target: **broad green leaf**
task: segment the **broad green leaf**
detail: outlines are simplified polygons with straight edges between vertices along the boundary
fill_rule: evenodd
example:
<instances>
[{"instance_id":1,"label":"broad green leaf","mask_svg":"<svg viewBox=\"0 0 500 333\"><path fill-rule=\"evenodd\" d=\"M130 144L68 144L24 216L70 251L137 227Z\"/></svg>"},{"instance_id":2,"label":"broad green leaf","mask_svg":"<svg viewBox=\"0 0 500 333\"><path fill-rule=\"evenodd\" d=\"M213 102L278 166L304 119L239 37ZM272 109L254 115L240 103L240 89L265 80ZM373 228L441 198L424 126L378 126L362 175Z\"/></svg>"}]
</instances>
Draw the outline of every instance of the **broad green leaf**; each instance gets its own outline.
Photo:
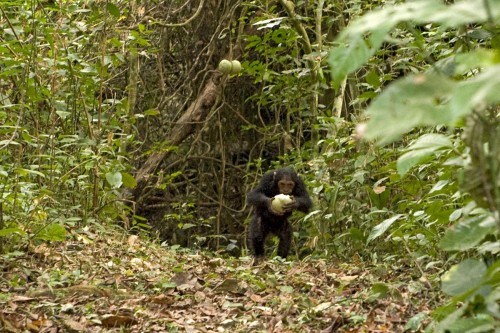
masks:
<instances>
[{"instance_id":1,"label":"broad green leaf","mask_svg":"<svg viewBox=\"0 0 500 333\"><path fill-rule=\"evenodd\" d=\"M496 50L479 49L466 53L457 54L454 58L456 65L455 70L455 74L460 75L464 74L473 69L480 68L484 69L485 68L493 66L500 62L500 52Z\"/></svg>"},{"instance_id":2,"label":"broad green leaf","mask_svg":"<svg viewBox=\"0 0 500 333\"><path fill-rule=\"evenodd\" d=\"M484 69L484 71L473 78L459 83L452 96L450 104L453 111L453 116L456 118L469 114L474 107L481 105L500 102L500 65Z\"/></svg>"},{"instance_id":3,"label":"broad green leaf","mask_svg":"<svg viewBox=\"0 0 500 333\"><path fill-rule=\"evenodd\" d=\"M121 172L121 173L123 184L125 187L133 189L134 188L137 186L137 182L135 178L133 176L126 172Z\"/></svg>"},{"instance_id":4,"label":"broad green leaf","mask_svg":"<svg viewBox=\"0 0 500 333\"><path fill-rule=\"evenodd\" d=\"M489 253L493 253L497 254L500 253L500 241L485 241L481 243L477 248L478 253L485 254Z\"/></svg>"},{"instance_id":5,"label":"broad green leaf","mask_svg":"<svg viewBox=\"0 0 500 333\"><path fill-rule=\"evenodd\" d=\"M450 214L449 219L450 222L454 222L458 220L463 214L463 208L459 208L455 210Z\"/></svg>"},{"instance_id":6,"label":"broad green leaf","mask_svg":"<svg viewBox=\"0 0 500 333\"><path fill-rule=\"evenodd\" d=\"M494 218L490 215L479 215L464 220L454 225L448 229L439 244L442 249L448 251L464 251L472 248L477 245L483 240L485 236L493 232L495 228L489 224Z\"/></svg>"},{"instance_id":7,"label":"broad green leaf","mask_svg":"<svg viewBox=\"0 0 500 333\"><path fill-rule=\"evenodd\" d=\"M163 289L172 289L177 287L177 284L174 282L166 282L161 285Z\"/></svg>"},{"instance_id":8,"label":"broad green leaf","mask_svg":"<svg viewBox=\"0 0 500 333\"><path fill-rule=\"evenodd\" d=\"M406 174L412 167L430 159L430 158L435 152L445 148L452 148L452 141L447 136L440 134L425 134L418 139L408 147L408 151L399 158L397 162L397 167L398 173L402 176Z\"/></svg>"},{"instance_id":9,"label":"broad green leaf","mask_svg":"<svg viewBox=\"0 0 500 333\"><path fill-rule=\"evenodd\" d=\"M341 46L335 48L330 52L329 63L332 70L332 80L335 85L338 86L343 78L348 74L359 68L369 60L381 46L389 30L388 28L374 31L366 40L362 35L357 35L350 37L348 43L342 41Z\"/></svg>"},{"instance_id":10,"label":"broad green leaf","mask_svg":"<svg viewBox=\"0 0 500 333\"><path fill-rule=\"evenodd\" d=\"M420 312L409 319L404 328L405 331L411 330L412 331L416 331L420 328L422 324L429 316L428 314L424 312Z\"/></svg>"},{"instance_id":11,"label":"broad green leaf","mask_svg":"<svg viewBox=\"0 0 500 333\"><path fill-rule=\"evenodd\" d=\"M184 230L192 228L197 226L196 224L188 223L184 223L181 225L181 229Z\"/></svg>"},{"instance_id":12,"label":"broad green leaf","mask_svg":"<svg viewBox=\"0 0 500 333\"><path fill-rule=\"evenodd\" d=\"M70 116L71 114L71 112L63 111L56 111L56 114L63 120Z\"/></svg>"},{"instance_id":13,"label":"broad green leaf","mask_svg":"<svg viewBox=\"0 0 500 333\"><path fill-rule=\"evenodd\" d=\"M114 188L119 188L122 184L122 174L119 172L109 172L105 174L106 179L113 189Z\"/></svg>"},{"instance_id":14,"label":"broad green leaf","mask_svg":"<svg viewBox=\"0 0 500 333\"><path fill-rule=\"evenodd\" d=\"M397 170L400 175L403 176L412 168L416 165L429 160L436 150L437 149L431 148L425 149L420 149L407 152L398 158L397 163Z\"/></svg>"},{"instance_id":15,"label":"broad green leaf","mask_svg":"<svg viewBox=\"0 0 500 333\"><path fill-rule=\"evenodd\" d=\"M365 135L366 139L379 139L379 144L385 144L397 139L403 134L418 126L442 124L453 124L456 117L452 115L446 101L448 101L456 85L456 83L446 77L429 73L410 76L394 82L380 95L374 100L367 110L370 118L367 124Z\"/></svg>"},{"instance_id":16,"label":"broad green leaf","mask_svg":"<svg viewBox=\"0 0 500 333\"><path fill-rule=\"evenodd\" d=\"M380 86L380 79L376 72L372 70L367 74L365 78L366 82L372 86L372 87L377 88Z\"/></svg>"},{"instance_id":17,"label":"broad green leaf","mask_svg":"<svg viewBox=\"0 0 500 333\"><path fill-rule=\"evenodd\" d=\"M453 323L458 320L464 314L467 309L468 303L464 303L456 310L456 304L449 303L445 305L440 307L439 307L434 311L433 315L438 317L444 318L431 332L438 333L448 333L448 327Z\"/></svg>"},{"instance_id":18,"label":"broad green leaf","mask_svg":"<svg viewBox=\"0 0 500 333\"><path fill-rule=\"evenodd\" d=\"M464 318L458 319L452 323L447 327L447 332L454 333L464 333L462 332L471 333L490 332L494 332L495 324L494 318L482 314L481 318Z\"/></svg>"},{"instance_id":19,"label":"broad green leaf","mask_svg":"<svg viewBox=\"0 0 500 333\"><path fill-rule=\"evenodd\" d=\"M451 267L442 277L442 290L447 294L453 296L461 295L476 288L481 284L483 277L486 272L486 266L483 262L473 259L467 259L459 264Z\"/></svg>"},{"instance_id":20,"label":"broad green leaf","mask_svg":"<svg viewBox=\"0 0 500 333\"><path fill-rule=\"evenodd\" d=\"M16 141L12 140L0 140L0 146L15 145L19 145L21 144Z\"/></svg>"},{"instance_id":21,"label":"broad green leaf","mask_svg":"<svg viewBox=\"0 0 500 333\"><path fill-rule=\"evenodd\" d=\"M347 39L353 35L362 35L368 32L376 30L384 30L389 27L393 27L401 22L408 21L414 22L418 24L433 23L437 23L446 27L457 27L467 24L477 22L484 22L490 20L500 19L500 2L496 0L476 0L456 1L456 3L451 5L445 5L442 1L428 0L421 1L413 1L392 6L389 5L383 8L374 10L353 21L338 37L342 39ZM488 2L488 8L485 8L485 2Z\"/></svg>"},{"instance_id":22,"label":"broad green leaf","mask_svg":"<svg viewBox=\"0 0 500 333\"><path fill-rule=\"evenodd\" d=\"M371 297L369 298L380 299L384 299L382 298L388 297L387 296L389 292L389 287L387 284L383 283L375 283L372 285L371 292Z\"/></svg>"},{"instance_id":23,"label":"broad green leaf","mask_svg":"<svg viewBox=\"0 0 500 333\"><path fill-rule=\"evenodd\" d=\"M20 169L16 169L16 172L21 175L24 176L28 175L29 174L33 174L44 178L45 176L46 175L41 172L34 170L22 168L18 168Z\"/></svg>"},{"instance_id":24,"label":"broad green leaf","mask_svg":"<svg viewBox=\"0 0 500 333\"><path fill-rule=\"evenodd\" d=\"M157 109L149 109L144 112L145 117L146 116L155 116L160 114L160 111Z\"/></svg>"},{"instance_id":25,"label":"broad green leaf","mask_svg":"<svg viewBox=\"0 0 500 333\"><path fill-rule=\"evenodd\" d=\"M452 148L453 145L450 139L446 135L438 134L431 133L423 135L412 143L408 148L408 150L423 149L432 148L436 150L443 148Z\"/></svg>"},{"instance_id":26,"label":"broad green leaf","mask_svg":"<svg viewBox=\"0 0 500 333\"><path fill-rule=\"evenodd\" d=\"M399 23L404 21L429 22L433 14L438 11L445 12L447 7L438 1L430 0L424 1L414 1L386 7L374 10L353 21L338 37L347 39L354 35L362 35L368 32L376 30L385 30L393 27Z\"/></svg>"},{"instance_id":27,"label":"broad green leaf","mask_svg":"<svg viewBox=\"0 0 500 333\"><path fill-rule=\"evenodd\" d=\"M374 239L380 236L396 221L402 217L406 215L403 214L398 214L390 218L383 221L383 222L378 225L374 227L372 231L368 237L367 242L369 242Z\"/></svg>"},{"instance_id":28,"label":"broad green leaf","mask_svg":"<svg viewBox=\"0 0 500 333\"><path fill-rule=\"evenodd\" d=\"M420 23L427 22L439 23L445 27L457 27L468 24L474 23L485 22L491 20L495 21L500 19L500 2L497 0L464 0L460 1L455 1L454 5L446 6L442 10L430 13L428 18L422 17L419 14L417 19ZM434 0L428 0L432 2Z\"/></svg>"},{"instance_id":29,"label":"broad green leaf","mask_svg":"<svg viewBox=\"0 0 500 333\"><path fill-rule=\"evenodd\" d=\"M438 191L442 189L451 182L449 181L451 180L440 180L435 184L429 192L430 193L432 193Z\"/></svg>"},{"instance_id":30,"label":"broad green leaf","mask_svg":"<svg viewBox=\"0 0 500 333\"><path fill-rule=\"evenodd\" d=\"M4 229L0 229L0 237L2 237L10 235L16 233L23 235L26 235L26 232L19 228L8 228Z\"/></svg>"},{"instance_id":31,"label":"broad green leaf","mask_svg":"<svg viewBox=\"0 0 500 333\"><path fill-rule=\"evenodd\" d=\"M106 8L109 13L116 18L119 18L120 16L120 12L119 8L115 5L109 2L106 4Z\"/></svg>"},{"instance_id":32,"label":"broad green leaf","mask_svg":"<svg viewBox=\"0 0 500 333\"><path fill-rule=\"evenodd\" d=\"M35 236L36 239L40 239L50 241L64 241L66 237L66 230L62 225L55 223L53 223L44 228L37 234Z\"/></svg>"},{"instance_id":33,"label":"broad green leaf","mask_svg":"<svg viewBox=\"0 0 500 333\"><path fill-rule=\"evenodd\" d=\"M369 57L374 54L381 45L379 41L384 39L387 33L400 22L413 22L417 24L436 23L445 27L458 27L468 24L500 19L500 1L494 0L476 0L458 1L451 5L445 5L442 1L428 0L422 1L413 1L392 6L389 5L383 8L371 11L350 23L339 35L336 41L340 46L332 48L329 61L332 69L332 78L335 85L348 74L355 71L368 61ZM368 35L375 36L368 39L370 47L363 45L364 41L362 37ZM485 7L487 1L488 8Z\"/></svg>"}]
</instances>

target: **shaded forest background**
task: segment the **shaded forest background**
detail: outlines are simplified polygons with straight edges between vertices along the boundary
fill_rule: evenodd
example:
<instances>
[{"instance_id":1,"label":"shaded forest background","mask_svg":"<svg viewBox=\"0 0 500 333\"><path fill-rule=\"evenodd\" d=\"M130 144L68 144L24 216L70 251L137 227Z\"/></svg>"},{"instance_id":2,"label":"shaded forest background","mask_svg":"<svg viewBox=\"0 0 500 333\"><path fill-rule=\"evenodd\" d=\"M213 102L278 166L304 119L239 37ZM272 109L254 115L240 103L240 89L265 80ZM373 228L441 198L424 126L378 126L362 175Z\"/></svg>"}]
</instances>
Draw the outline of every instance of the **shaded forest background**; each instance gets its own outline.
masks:
<instances>
[{"instance_id":1,"label":"shaded forest background","mask_svg":"<svg viewBox=\"0 0 500 333\"><path fill-rule=\"evenodd\" d=\"M247 255L245 236L250 210L244 200L264 172L284 165L294 167L305 180L315 203L312 213L294 216L294 258L324 258L337 261L358 260L414 270L417 277L433 276L436 284L445 273L444 292L455 298L439 315L472 316L490 329L500 317L498 288L500 265L497 259L500 199L498 113L499 92L500 5L494 0L436 1L278 0L116 1L1 1L0 15L0 247L4 254L42 242L56 242L88 232L88 228L118 226L130 232L146 234L164 245L208 249L234 256ZM221 59L240 60L242 72L226 76L217 70ZM472 282L464 280L467 271L478 272ZM470 308L480 302L485 308Z\"/></svg>"}]
</instances>

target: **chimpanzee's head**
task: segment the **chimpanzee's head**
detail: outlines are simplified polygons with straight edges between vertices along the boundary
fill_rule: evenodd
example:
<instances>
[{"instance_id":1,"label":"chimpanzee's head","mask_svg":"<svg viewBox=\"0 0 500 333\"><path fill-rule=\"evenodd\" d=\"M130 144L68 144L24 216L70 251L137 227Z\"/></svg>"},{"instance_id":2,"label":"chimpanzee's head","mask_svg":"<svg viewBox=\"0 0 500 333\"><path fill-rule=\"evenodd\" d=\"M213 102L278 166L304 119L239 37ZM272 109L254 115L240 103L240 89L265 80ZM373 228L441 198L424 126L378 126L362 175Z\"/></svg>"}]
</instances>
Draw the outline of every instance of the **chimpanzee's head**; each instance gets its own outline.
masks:
<instances>
[{"instance_id":1,"label":"chimpanzee's head","mask_svg":"<svg viewBox=\"0 0 500 333\"><path fill-rule=\"evenodd\" d=\"M298 176L294 170L290 168L283 168L275 171L273 179L278 190L282 194L292 195L296 184Z\"/></svg>"}]
</instances>

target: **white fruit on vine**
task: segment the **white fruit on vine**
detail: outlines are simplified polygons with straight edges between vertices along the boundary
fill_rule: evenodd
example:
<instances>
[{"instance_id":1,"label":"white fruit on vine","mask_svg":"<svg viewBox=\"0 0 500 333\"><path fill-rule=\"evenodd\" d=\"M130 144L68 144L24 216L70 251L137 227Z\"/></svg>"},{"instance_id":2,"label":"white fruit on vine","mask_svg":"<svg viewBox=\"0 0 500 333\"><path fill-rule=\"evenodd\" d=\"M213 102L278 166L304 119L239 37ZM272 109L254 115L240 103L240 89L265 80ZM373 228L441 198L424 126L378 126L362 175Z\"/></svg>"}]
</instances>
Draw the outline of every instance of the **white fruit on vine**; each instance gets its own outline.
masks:
<instances>
[{"instance_id":1,"label":"white fruit on vine","mask_svg":"<svg viewBox=\"0 0 500 333\"><path fill-rule=\"evenodd\" d=\"M218 66L218 70L224 74L231 74L233 65L232 62L226 59L222 59L224 60L221 60Z\"/></svg>"},{"instance_id":2,"label":"white fruit on vine","mask_svg":"<svg viewBox=\"0 0 500 333\"><path fill-rule=\"evenodd\" d=\"M291 203L293 200L291 196L283 194L277 194L272 201L271 205L273 209L277 212L282 213L283 211L283 206L288 203Z\"/></svg>"},{"instance_id":3,"label":"white fruit on vine","mask_svg":"<svg viewBox=\"0 0 500 333\"><path fill-rule=\"evenodd\" d=\"M231 74L237 74L241 72L241 63L237 60L232 60L231 63L232 65Z\"/></svg>"}]
</instances>

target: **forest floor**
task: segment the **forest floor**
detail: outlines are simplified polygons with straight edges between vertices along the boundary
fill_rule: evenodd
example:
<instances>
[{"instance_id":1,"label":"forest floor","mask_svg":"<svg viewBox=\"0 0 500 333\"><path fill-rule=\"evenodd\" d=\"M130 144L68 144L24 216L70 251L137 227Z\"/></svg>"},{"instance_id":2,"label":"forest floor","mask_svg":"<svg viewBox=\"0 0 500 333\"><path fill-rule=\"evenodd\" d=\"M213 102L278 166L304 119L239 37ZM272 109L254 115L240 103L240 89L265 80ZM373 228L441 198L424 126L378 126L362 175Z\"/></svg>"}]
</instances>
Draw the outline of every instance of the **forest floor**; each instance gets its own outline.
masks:
<instances>
[{"instance_id":1,"label":"forest floor","mask_svg":"<svg viewBox=\"0 0 500 333\"><path fill-rule=\"evenodd\" d=\"M267 332L419 332L429 320L430 310L439 299L438 287L415 275L415 268L392 268L387 264L367 266L358 260L341 264L322 259L281 261L273 258L255 265L250 257L239 258L225 257L211 252L166 248L139 237L112 231L100 231L96 233L89 230L73 235L70 241L32 245L29 250L13 252L0 257L0 332Z\"/></svg>"}]
</instances>

